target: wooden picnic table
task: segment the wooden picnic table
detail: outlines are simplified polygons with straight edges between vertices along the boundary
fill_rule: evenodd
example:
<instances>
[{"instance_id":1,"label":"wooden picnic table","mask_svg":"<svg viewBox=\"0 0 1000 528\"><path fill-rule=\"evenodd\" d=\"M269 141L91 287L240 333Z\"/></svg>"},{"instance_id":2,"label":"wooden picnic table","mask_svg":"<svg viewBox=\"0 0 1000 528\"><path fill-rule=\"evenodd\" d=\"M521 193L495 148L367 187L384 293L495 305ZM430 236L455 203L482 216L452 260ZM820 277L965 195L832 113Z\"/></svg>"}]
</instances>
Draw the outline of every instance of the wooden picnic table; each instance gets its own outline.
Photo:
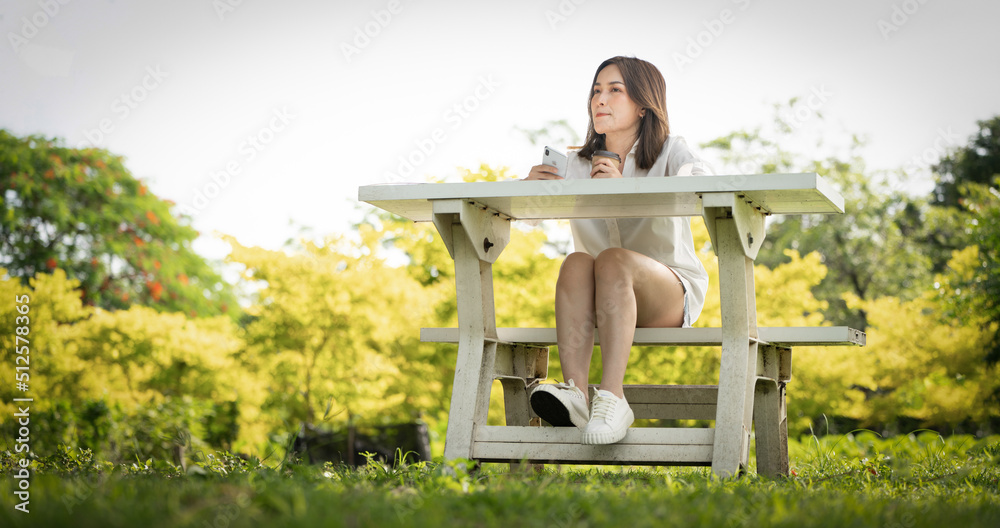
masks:
<instances>
[{"instance_id":1,"label":"wooden picnic table","mask_svg":"<svg viewBox=\"0 0 1000 528\"><path fill-rule=\"evenodd\" d=\"M843 198L817 173L797 174L733 175L616 179L372 185L359 187L359 199L407 219L434 222L455 263L459 327L455 329L423 329L423 341L452 341L459 345L446 439L445 458L470 458L482 461L702 465L711 465L717 475L732 476L748 465L751 428L756 425L758 472L778 476L788 472L785 384L791 379L791 346L807 344L864 345L865 333L845 327L791 328L758 328L752 264L765 238L765 217L774 214L843 214ZM690 345L721 345L720 381L714 386L666 385L625 386L625 394L639 418L714 418L715 428L632 428L620 443L601 446L581 446L576 428L540 428L528 402L528 393L547 375L548 345L556 343L554 329L496 329L491 267L509 242L511 220L654 217L659 216L703 216L718 258L722 328L638 329L635 344ZM486 421L493 379L503 382L507 426L487 426Z\"/></svg>"}]
</instances>

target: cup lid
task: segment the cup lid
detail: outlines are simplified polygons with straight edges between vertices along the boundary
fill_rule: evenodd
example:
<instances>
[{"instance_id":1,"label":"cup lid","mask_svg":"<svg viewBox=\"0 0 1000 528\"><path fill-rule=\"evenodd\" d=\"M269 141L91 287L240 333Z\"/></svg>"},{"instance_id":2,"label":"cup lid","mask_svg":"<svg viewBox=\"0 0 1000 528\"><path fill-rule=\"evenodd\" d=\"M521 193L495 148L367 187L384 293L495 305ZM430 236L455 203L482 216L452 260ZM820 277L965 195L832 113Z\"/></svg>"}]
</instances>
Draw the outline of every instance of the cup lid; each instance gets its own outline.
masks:
<instances>
[{"instance_id":1,"label":"cup lid","mask_svg":"<svg viewBox=\"0 0 1000 528\"><path fill-rule=\"evenodd\" d=\"M620 156L616 153L611 151L603 150L599 150L594 152L593 157L604 157L611 158L619 162L621 161Z\"/></svg>"}]
</instances>

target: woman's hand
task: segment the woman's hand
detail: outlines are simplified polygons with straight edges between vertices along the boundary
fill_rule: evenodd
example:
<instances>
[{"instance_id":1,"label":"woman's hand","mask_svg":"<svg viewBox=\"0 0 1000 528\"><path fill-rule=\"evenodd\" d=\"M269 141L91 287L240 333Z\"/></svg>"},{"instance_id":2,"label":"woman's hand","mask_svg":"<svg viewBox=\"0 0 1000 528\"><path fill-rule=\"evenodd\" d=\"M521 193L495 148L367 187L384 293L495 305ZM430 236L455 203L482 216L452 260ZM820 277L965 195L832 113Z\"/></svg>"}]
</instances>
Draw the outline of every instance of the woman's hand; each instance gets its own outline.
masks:
<instances>
[{"instance_id":1,"label":"woman's hand","mask_svg":"<svg viewBox=\"0 0 1000 528\"><path fill-rule=\"evenodd\" d=\"M558 169L555 167L547 165L537 165L532 167L528 176L523 180L561 180L565 178L556 174Z\"/></svg>"},{"instance_id":2,"label":"woman's hand","mask_svg":"<svg viewBox=\"0 0 1000 528\"><path fill-rule=\"evenodd\" d=\"M597 161L593 166L590 176L595 179L600 178L622 178L622 175L618 168L610 160L603 158Z\"/></svg>"}]
</instances>

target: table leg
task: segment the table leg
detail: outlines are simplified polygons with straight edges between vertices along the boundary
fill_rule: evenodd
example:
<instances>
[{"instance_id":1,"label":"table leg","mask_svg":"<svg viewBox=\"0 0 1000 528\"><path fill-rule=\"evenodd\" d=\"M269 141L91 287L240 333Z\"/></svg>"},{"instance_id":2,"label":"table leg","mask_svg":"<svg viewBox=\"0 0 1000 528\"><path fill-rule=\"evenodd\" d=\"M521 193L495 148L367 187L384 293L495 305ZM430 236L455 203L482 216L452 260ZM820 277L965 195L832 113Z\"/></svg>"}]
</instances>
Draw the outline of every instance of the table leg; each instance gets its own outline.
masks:
<instances>
[{"instance_id":1,"label":"table leg","mask_svg":"<svg viewBox=\"0 0 1000 528\"><path fill-rule=\"evenodd\" d=\"M715 218L715 225L721 298L722 330L723 334L718 398L713 455L713 473L723 477L732 476L747 465L749 455L749 443L755 385L757 343L750 338L757 338L756 313L753 274L753 261L745 255L735 221L731 218Z\"/></svg>"},{"instance_id":2,"label":"table leg","mask_svg":"<svg viewBox=\"0 0 1000 528\"><path fill-rule=\"evenodd\" d=\"M787 424L785 404L785 384L768 379L762 379L757 381L754 405L754 417L756 436L756 448L757 470L760 475L774 478L788 475L787 430Z\"/></svg>"},{"instance_id":3,"label":"table leg","mask_svg":"<svg viewBox=\"0 0 1000 528\"><path fill-rule=\"evenodd\" d=\"M493 378L493 364L497 347L491 263L480 260L463 227L456 219L452 229L460 338L445 444L445 459L472 458L472 445L476 427L486 424Z\"/></svg>"},{"instance_id":4,"label":"table leg","mask_svg":"<svg viewBox=\"0 0 1000 528\"><path fill-rule=\"evenodd\" d=\"M772 345L760 345L760 360L758 366L758 375L753 405L754 411L753 417L756 442L756 457L758 474L771 477L787 476L789 468L787 448L787 413L785 403L786 380L790 377L790 367L791 349Z\"/></svg>"}]
</instances>

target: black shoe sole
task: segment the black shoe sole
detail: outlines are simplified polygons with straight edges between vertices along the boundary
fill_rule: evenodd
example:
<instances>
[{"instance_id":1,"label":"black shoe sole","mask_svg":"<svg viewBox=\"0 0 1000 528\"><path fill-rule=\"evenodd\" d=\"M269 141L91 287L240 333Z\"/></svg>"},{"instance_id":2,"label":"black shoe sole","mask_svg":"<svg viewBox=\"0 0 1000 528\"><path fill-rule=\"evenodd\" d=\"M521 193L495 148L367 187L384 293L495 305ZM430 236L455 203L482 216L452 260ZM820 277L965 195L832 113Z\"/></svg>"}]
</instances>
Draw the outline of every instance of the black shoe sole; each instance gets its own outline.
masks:
<instances>
[{"instance_id":1,"label":"black shoe sole","mask_svg":"<svg viewBox=\"0 0 1000 528\"><path fill-rule=\"evenodd\" d=\"M568 409L554 396L546 392L532 392L530 399L530 404L535 413L543 420L555 427L575 427L571 420Z\"/></svg>"}]
</instances>

